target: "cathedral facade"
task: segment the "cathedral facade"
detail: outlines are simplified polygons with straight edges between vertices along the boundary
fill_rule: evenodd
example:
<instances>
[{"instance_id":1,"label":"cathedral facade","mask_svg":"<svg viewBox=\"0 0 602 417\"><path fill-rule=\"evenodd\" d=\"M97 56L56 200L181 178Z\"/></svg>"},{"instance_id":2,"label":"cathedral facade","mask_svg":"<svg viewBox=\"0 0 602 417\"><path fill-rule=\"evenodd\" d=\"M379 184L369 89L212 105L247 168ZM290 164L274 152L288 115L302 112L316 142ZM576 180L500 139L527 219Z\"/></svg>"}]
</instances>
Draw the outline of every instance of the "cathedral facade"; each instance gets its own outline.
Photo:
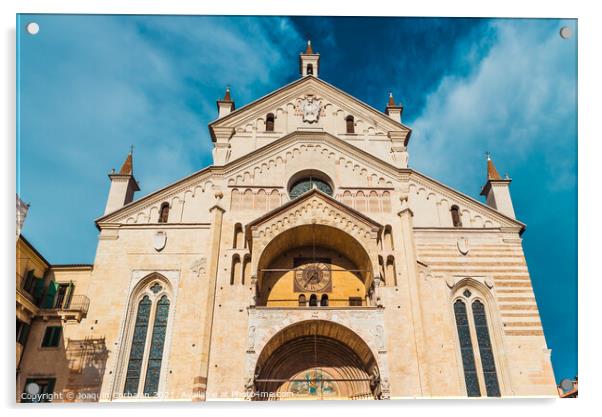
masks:
<instances>
[{"instance_id":1,"label":"cathedral facade","mask_svg":"<svg viewBox=\"0 0 602 417\"><path fill-rule=\"evenodd\" d=\"M403 108L391 97L382 113L319 78L320 58L309 45L299 59L301 78L237 110L229 90L217 104L218 118L208 126L213 144L213 165L139 199L131 152L120 170L109 174L110 188L104 215L95 221L100 235L93 265L51 265L41 278L46 288L39 290L37 307L31 307L31 328L18 366L17 395L31 392L30 383L55 394L55 401L91 401L351 399L394 399L424 397L557 397L556 384L522 246L523 223L515 219L507 178L502 178L488 157L483 203L407 167L411 130L401 122ZM85 311L70 301L78 298L87 302Z\"/></svg>"}]
</instances>

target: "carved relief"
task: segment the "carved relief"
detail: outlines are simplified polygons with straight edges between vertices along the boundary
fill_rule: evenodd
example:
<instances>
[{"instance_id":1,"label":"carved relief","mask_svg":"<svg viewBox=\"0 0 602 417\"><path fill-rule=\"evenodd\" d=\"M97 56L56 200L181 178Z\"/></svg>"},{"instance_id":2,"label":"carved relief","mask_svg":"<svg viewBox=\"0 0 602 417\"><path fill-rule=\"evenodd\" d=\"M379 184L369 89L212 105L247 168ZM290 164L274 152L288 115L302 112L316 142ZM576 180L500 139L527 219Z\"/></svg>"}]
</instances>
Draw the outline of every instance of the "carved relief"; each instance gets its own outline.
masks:
<instances>
[{"instance_id":1,"label":"carved relief","mask_svg":"<svg viewBox=\"0 0 602 417\"><path fill-rule=\"evenodd\" d=\"M153 246L155 250L159 252L160 251L165 247L167 239L167 234L163 231L157 231L154 236L153 241Z\"/></svg>"},{"instance_id":2,"label":"carved relief","mask_svg":"<svg viewBox=\"0 0 602 417\"><path fill-rule=\"evenodd\" d=\"M457 241L457 247L459 251L462 255L466 255L468 254L470 249L468 240L464 237L460 237Z\"/></svg>"},{"instance_id":3,"label":"carved relief","mask_svg":"<svg viewBox=\"0 0 602 417\"><path fill-rule=\"evenodd\" d=\"M193 273L198 277L204 277L204 276L206 272L206 258L204 257L198 259L194 261L190 268Z\"/></svg>"},{"instance_id":4,"label":"carved relief","mask_svg":"<svg viewBox=\"0 0 602 417\"><path fill-rule=\"evenodd\" d=\"M303 118L303 122L310 123L310 124L318 121L320 116L320 112L322 107L320 100L308 95L300 104L300 108L302 113Z\"/></svg>"}]
</instances>

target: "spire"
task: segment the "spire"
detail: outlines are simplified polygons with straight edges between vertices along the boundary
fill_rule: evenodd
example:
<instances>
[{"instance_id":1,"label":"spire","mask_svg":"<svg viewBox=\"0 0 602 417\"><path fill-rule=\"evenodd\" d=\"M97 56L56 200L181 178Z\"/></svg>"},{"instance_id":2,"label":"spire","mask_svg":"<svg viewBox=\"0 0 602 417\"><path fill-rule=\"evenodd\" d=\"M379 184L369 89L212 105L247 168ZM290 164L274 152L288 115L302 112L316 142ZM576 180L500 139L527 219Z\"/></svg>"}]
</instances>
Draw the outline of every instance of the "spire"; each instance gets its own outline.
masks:
<instances>
[{"instance_id":1,"label":"spire","mask_svg":"<svg viewBox=\"0 0 602 417\"><path fill-rule=\"evenodd\" d=\"M314 54L313 51L311 44L311 40L307 40L307 45L306 49L305 54L308 55Z\"/></svg>"},{"instance_id":2,"label":"spire","mask_svg":"<svg viewBox=\"0 0 602 417\"><path fill-rule=\"evenodd\" d=\"M221 118L229 114L235 110L235 104L231 96L230 88L231 87L227 86L223 99L218 99L217 102L218 114L218 118Z\"/></svg>"},{"instance_id":3,"label":"spire","mask_svg":"<svg viewBox=\"0 0 602 417\"><path fill-rule=\"evenodd\" d=\"M133 175L133 161L132 157L133 151L133 145L131 145L130 150L130 151L119 172L120 175Z\"/></svg>"},{"instance_id":4,"label":"spire","mask_svg":"<svg viewBox=\"0 0 602 417\"><path fill-rule=\"evenodd\" d=\"M393 97L393 93L391 92L389 92L389 98L388 102L387 107L393 107L395 106L395 102Z\"/></svg>"},{"instance_id":5,"label":"spire","mask_svg":"<svg viewBox=\"0 0 602 417\"><path fill-rule=\"evenodd\" d=\"M500 180L502 179L495 166L491 158L491 154L492 153L488 152L486 153L487 159L487 180Z\"/></svg>"},{"instance_id":6,"label":"spire","mask_svg":"<svg viewBox=\"0 0 602 417\"><path fill-rule=\"evenodd\" d=\"M491 207L497 210L508 217L515 218L515 214L510 193L509 186L512 180L506 176L506 178L502 179L495 166L491 158L491 154L487 151L486 155L487 159L487 180L482 189L480 194L486 197L486 204Z\"/></svg>"},{"instance_id":7,"label":"spire","mask_svg":"<svg viewBox=\"0 0 602 417\"><path fill-rule=\"evenodd\" d=\"M230 87L228 86L227 85L225 95L223 100L221 101L230 102L232 101L230 91Z\"/></svg>"},{"instance_id":8,"label":"spire","mask_svg":"<svg viewBox=\"0 0 602 417\"><path fill-rule=\"evenodd\" d=\"M300 53L300 73L302 77L310 75L311 76L318 77L319 58L320 58L319 54L313 51L312 45L309 39L306 46L305 52Z\"/></svg>"},{"instance_id":9,"label":"spire","mask_svg":"<svg viewBox=\"0 0 602 417\"><path fill-rule=\"evenodd\" d=\"M403 106L400 104L396 104L392 92L389 92L389 96L386 108L385 109L385 113L392 119L400 123L401 123L401 118L403 110Z\"/></svg>"},{"instance_id":10,"label":"spire","mask_svg":"<svg viewBox=\"0 0 602 417\"><path fill-rule=\"evenodd\" d=\"M105 209L105 215L114 211L133 201L135 192L140 190L139 186L133 174L133 150L134 146L132 145L126 158L118 173L115 172L115 169L108 175L111 183Z\"/></svg>"}]
</instances>

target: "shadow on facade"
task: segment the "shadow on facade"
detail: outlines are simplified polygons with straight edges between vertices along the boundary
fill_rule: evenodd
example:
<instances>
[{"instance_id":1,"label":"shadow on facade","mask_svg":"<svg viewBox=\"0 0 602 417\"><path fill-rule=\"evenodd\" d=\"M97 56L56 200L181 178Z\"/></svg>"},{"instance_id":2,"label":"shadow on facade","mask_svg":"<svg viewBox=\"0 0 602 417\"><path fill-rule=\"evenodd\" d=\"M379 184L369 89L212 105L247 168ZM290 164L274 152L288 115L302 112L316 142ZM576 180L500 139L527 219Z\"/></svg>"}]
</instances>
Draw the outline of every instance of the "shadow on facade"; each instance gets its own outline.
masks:
<instances>
[{"instance_id":1,"label":"shadow on facade","mask_svg":"<svg viewBox=\"0 0 602 417\"><path fill-rule=\"evenodd\" d=\"M66 401L70 401L70 397L79 402L95 402L99 400L100 392L109 353L105 342L105 338L97 338L69 339L66 344L66 357L68 364L69 374L63 392L66 396Z\"/></svg>"}]
</instances>

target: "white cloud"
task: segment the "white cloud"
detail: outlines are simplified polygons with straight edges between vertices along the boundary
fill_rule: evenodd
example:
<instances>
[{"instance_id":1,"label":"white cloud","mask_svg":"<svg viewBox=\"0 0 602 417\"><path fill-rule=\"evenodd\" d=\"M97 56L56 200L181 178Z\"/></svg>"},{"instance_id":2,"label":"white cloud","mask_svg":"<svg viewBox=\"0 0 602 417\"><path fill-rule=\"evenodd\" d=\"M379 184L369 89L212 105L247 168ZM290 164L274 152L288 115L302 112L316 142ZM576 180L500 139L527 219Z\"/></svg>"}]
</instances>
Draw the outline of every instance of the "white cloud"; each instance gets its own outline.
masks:
<instances>
[{"instance_id":1,"label":"white cloud","mask_svg":"<svg viewBox=\"0 0 602 417\"><path fill-rule=\"evenodd\" d=\"M491 24L496 41L488 53L468 76L460 78L451 75L443 78L440 84L428 98L423 113L408 124L414 129L410 147L410 164L428 174L470 191L477 191L484 181L484 151L491 151L500 171L513 173L527 162L541 165L550 179L546 185L552 190L574 186L576 173L575 156L572 151L576 137L576 38L565 40L558 35L559 23L524 20L502 20Z\"/></svg>"},{"instance_id":2,"label":"white cloud","mask_svg":"<svg viewBox=\"0 0 602 417\"><path fill-rule=\"evenodd\" d=\"M297 70L297 55L303 46L303 41L286 18L263 19L212 17L174 17L74 16L46 15L37 19L44 28L38 37L23 37L20 47L21 151L19 165L21 169L21 196L33 206L24 231L42 245L41 250L53 261L73 262L92 258L95 233L92 220L102 214L109 185L106 175L112 167L119 169L131 144L135 145L134 168L142 187L139 197L196 171L210 163L211 142L206 124L217 117L215 102L229 83L238 107L285 83ZM63 233L74 225L86 228L75 235ZM83 253L82 246L68 239L90 242ZM52 220L56 224L51 229L43 225Z\"/></svg>"}]
</instances>

